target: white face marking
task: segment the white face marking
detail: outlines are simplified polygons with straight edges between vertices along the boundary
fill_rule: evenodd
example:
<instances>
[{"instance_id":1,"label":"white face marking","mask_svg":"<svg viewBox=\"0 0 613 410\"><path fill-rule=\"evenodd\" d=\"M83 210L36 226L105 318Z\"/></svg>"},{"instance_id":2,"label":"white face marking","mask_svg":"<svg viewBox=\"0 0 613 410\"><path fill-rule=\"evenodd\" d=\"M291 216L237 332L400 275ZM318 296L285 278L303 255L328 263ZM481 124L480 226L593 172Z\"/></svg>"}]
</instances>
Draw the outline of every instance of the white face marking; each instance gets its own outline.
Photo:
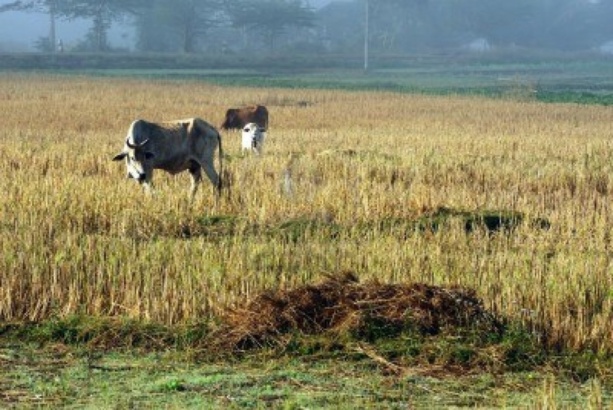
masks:
<instances>
[{"instance_id":1,"label":"white face marking","mask_svg":"<svg viewBox=\"0 0 613 410\"><path fill-rule=\"evenodd\" d=\"M145 176L146 176L143 165L140 161L137 160L135 155L134 150L129 150L128 154L126 157L126 162L127 170L129 177L136 179L137 181L144 180Z\"/></svg>"},{"instance_id":2,"label":"white face marking","mask_svg":"<svg viewBox=\"0 0 613 410\"><path fill-rule=\"evenodd\" d=\"M265 131L260 128L257 124L253 123L248 123L243 127L242 134L242 147L243 151L248 150L252 150L258 154L261 152L261 148L265 135Z\"/></svg>"},{"instance_id":3,"label":"white face marking","mask_svg":"<svg viewBox=\"0 0 613 410\"><path fill-rule=\"evenodd\" d=\"M152 158L152 154L141 149L137 149L131 148L126 145L123 152L126 152L126 164L128 177L136 180L141 183L145 182L151 176L147 174L147 169L150 168L146 166L146 162L151 158Z\"/></svg>"}]
</instances>

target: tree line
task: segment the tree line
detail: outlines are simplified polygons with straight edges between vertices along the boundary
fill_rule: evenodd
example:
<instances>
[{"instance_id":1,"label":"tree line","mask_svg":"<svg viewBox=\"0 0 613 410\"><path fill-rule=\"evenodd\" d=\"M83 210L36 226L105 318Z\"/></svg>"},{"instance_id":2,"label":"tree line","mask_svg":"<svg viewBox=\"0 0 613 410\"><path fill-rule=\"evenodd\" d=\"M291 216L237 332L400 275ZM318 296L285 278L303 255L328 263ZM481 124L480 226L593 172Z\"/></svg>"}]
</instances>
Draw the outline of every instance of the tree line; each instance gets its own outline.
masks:
<instances>
[{"instance_id":1,"label":"tree line","mask_svg":"<svg viewBox=\"0 0 613 410\"><path fill-rule=\"evenodd\" d=\"M479 37L496 47L520 47L544 49L579 50L592 48L613 38L613 0L356 0L334 1L319 9L312 8L309 0L25 0L0 3L0 11L16 10L46 13L51 21L49 35L40 42L40 48L49 51L56 49L55 26L57 20L85 19L91 21L91 28L79 46L79 50L101 52L112 51L107 35L114 22L132 26L136 35L135 49L144 52L182 52L186 53L209 52L226 53L251 51L260 53L278 51L356 53L364 46L365 27L369 26L367 42L373 51L396 53L416 52L457 48Z\"/></svg>"}]
</instances>

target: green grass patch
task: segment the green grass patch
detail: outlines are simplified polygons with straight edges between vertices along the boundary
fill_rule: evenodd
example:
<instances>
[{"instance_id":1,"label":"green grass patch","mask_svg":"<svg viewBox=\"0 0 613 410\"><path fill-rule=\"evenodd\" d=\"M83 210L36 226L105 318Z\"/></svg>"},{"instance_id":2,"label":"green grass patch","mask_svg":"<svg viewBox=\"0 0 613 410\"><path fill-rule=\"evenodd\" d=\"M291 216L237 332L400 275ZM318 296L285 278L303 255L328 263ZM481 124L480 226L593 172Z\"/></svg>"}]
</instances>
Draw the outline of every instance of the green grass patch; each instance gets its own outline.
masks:
<instances>
[{"instance_id":1,"label":"green grass patch","mask_svg":"<svg viewBox=\"0 0 613 410\"><path fill-rule=\"evenodd\" d=\"M203 349L203 344L194 338L189 343L177 344L176 335L186 330L157 327L152 331L150 324L133 322L129 326L117 321L108 322L103 326L94 326L100 319L81 316L39 325L3 326L0 338L0 362L5 370L0 375L0 404L103 407L114 406L203 408L237 407L333 407L337 408L419 406L436 402L444 406L475 405L493 407L513 405L531 406L548 400L562 406L586 406L595 400L603 404L611 403L611 358L604 354L586 353L554 354L543 350L529 332L516 325L501 337L485 338L473 333L424 335L413 329L389 330L372 321L369 334L321 335L294 334L284 349L266 348L221 360L194 353L194 348ZM105 348L96 344L100 337L111 331L133 342ZM141 335L159 339L160 332L175 335L164 339L166 344L146 344L146 349L134 349Z\"/></svg>"},{"instance_id":2,"label":"green grass patch","mask_svg":"<svg viewBox=\"0 0 613 410\"><path fill-rule=\"evenodd\" d=\"M60 343L69 345L86 346L96 349L108 350L119 349L137 349L154 350L171 348L176 349L185 349L195 347L205 339L210 328L205 323L169 327L156 323L152 323L119 317L105 318L83 315L77 315L64 318L58 318L40 323L24 324L0 324L0 338L8 340L19 340L26 343L35 343L41 345L52 343Z\"/></svg>"},{"instance_id":3,"label":"green grass patch","mask_svg":"<svg viewBox=\"0 0 613 410\"><path fill-rule=\"evenodd\" d=\"M245 237L260 236L280 239L292 243L313 239L337 240L341 238L363 237L376 232L392 237L405 238L411 235L448 229L458 226L466 233L481 231L489 233L510 233L524 224L536 229L549 229L552 225L546 218L527 218L522 212L507 210L470 210L438 207L415 218L384 217L378 220L368 220L342 224L320 217L302 216L264 225L248 221L238 216L226 215L200 216L183 222L166 233L170 236L184 239L198 237L214 240L233 237L239 233Z\"/></svg>"},{"instance_id":4,"label":"green grass patch","mask_svg":"<svg viewBox=\"0 0 613 410\"><path fill-rule=\"evenodd\" d=\"M450 225L451 221L458 221L463 228L465 232L469 233L479 229L492 233L502 231L510 232L525 222L525 216L521 212L505 210L486 210L470 211L443 207L439 207L419 218L416 222L416 228L421 231L437 231L442 228ZM551 225L549 221L543 218L535 218L528 221L531 226L542 229L549 229Z\"/></svg>"},{"instance_id":5,"label":"green grass patch","mask_svg":"<svg viewBox=\"0 0 613 410\"><path fill-rule=\"evenodd\" d=\"M565 56L557 55L525 57L495 53L489 56L416 56L374 59L373 69L366 73L362 70L359 56L326 56L316 59L302 56L250 58L248 62L240 57L222 56L204 58L196 55L175 56L151 54L76 54L56 55L36 54L26 55L12 54L2 56L0 70L39 70L43 67L54 72L69 75L77 74L110 77L133 77L181 81L204 81L224 86L305 89L328 89L352 91L385 91L442 95L466 95L560 103L611 105L613 101L613 82L610 77L613 61L597 55Z\"/></svg>"}]
</instances>

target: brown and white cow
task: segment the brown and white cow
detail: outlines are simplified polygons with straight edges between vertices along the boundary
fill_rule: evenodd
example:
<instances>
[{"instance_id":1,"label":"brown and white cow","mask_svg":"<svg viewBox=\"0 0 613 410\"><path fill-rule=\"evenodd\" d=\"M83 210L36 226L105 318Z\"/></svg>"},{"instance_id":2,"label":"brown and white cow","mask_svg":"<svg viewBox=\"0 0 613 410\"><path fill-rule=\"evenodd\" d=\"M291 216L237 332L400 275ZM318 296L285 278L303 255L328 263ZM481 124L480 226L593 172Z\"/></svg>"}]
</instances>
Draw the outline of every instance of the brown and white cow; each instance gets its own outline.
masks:
<instances>
[{"instance_id":1,"label":"brown and white cow","mask_svg":"<svg viewBox=\"0 0 613 410\"><path fill-rule=\"evenodd\" d=\"M211 125L198 117L188 119L157 123L150 122L140 119L133 122L128 131L123 150L118 154L114 156L113 160L118 161L125 158L128 177L136 180L149 192L152 187L153 169L161 169L172 174L176 174L186 170L190 172L192 178L191 195L194 195L202 178L201 173L202 168L219 193L221 189L222 159L223 154L220 133ZM219 147L219 173L215 170L214 163L215 151Z\"/></svg>"},{"instance_id":2,"label":"brown and white cow","mask_svg":"<svg viewBox=\"0 0 613 410\"><path fill-rule=\"evenodd\" d=\"M262 130L266 131L268 128L268 111L266 107L262 105L254 105L238 108L231 108L227 110L223 124L221 125L221 129L227 130L230 129L243 129L244 126L249 123L256 123Z\"/></svg>"}]
</instances>

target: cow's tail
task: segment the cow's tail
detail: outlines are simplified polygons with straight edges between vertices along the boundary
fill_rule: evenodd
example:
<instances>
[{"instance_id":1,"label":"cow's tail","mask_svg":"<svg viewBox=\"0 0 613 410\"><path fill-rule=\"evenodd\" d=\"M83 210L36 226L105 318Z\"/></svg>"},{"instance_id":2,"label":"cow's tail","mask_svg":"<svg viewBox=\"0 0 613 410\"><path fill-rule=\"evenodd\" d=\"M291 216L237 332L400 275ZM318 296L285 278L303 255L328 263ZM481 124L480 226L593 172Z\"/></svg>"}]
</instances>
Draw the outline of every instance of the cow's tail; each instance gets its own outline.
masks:
<instances>
[{"instance_id":1,"label":"cow's tail","mask_svg":"<svg viewBox=\"0 0 613 410\"><path fill-rule=\"evenodd\" d=\"M220 195L223 187L223 155L222 142L221 133L217 132L219 159L219 174L217 186L217 190Z\"/></svg>"}]
</instances>

